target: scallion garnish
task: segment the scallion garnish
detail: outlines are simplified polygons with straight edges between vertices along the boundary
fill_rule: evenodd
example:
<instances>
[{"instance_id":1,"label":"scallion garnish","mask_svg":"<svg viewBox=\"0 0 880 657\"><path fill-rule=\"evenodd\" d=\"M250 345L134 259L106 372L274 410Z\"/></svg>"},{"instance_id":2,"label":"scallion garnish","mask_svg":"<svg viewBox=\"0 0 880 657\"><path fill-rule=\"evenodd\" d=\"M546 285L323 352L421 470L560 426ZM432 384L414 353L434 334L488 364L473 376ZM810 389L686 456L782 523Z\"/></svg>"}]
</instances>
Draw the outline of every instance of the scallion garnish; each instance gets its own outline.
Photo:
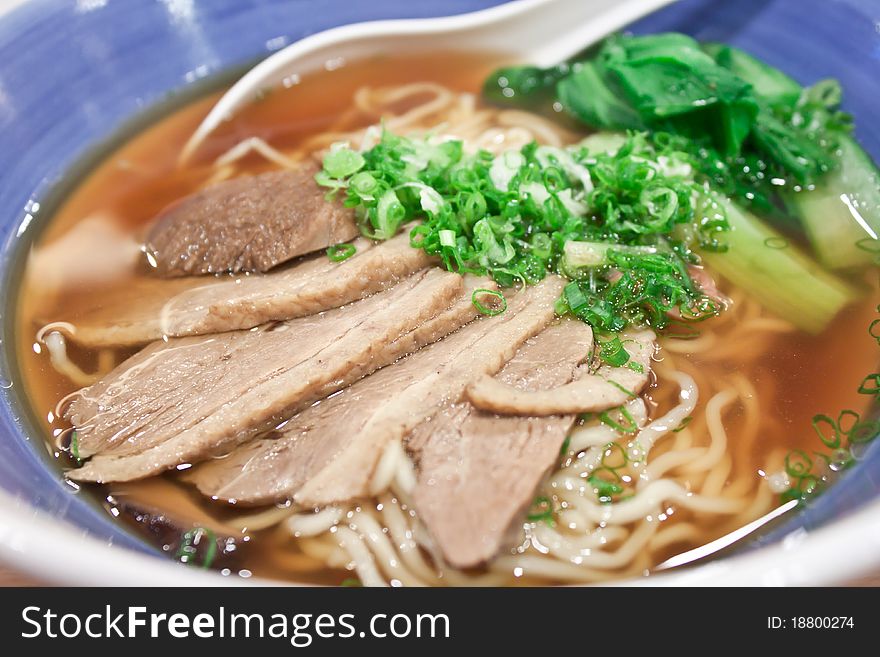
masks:
<instances>
[{"instance_id":1,"label":"scallion garnish","mask_svg":"<svg viewBox=\"0 0 880 657\"><path fill-rule=\"evenodd\" d=\"M349 258L355 254L357 249L352 243L344 243L331 246L327 249L327 257L333 262L341 262Z\"/></svg>"},{"instance_id":2,"label":"scallion garnish","mask_svg":"<svg viewBox=\"0 0 880 657\"><path fill-rule=\"evenodd\" d=\"M615 409L611 409L600 413L599 418L602 423L610 427L619 433L624 435L633 433L638 430L638 424L626 407L622 406Z\"/></svg>"},{"instance_id":3,"label":"scallion garnish","mask_svg":"<svg viewBox=\"0 0 880 657\"><path fill-rule=\"evenodd\" d=\"M560 449L560 456L564 457L568 454L571 441L571 434L568 434L565 439Z\"/></svg>"},{"instance_id":4,"label":"scallion garnish","mask_svg":"<svg viewBox=\"0 0 880 657\"><path fill-rule=\"evenodd\" d=\"M868 395L872 395L877 396L880 392L880 373L873 373L866 376L858 388L858 393Z\"/></svg>"},{"instance_id":5,"label":"scallion garnish","mask_svg":"<svg viewBox=\"0 0 880 657\"><path fill-rule=\"evenodd\" d=\"M680 432L683 430L694 420L693 416L686 416L676 428L672 430L674 434Z\"/></svg>"},{"instance_id":6,"label":"scallion garnish","mask_svg":"<svg viewBox=\"0 0 880 657\"><path fill-rule=\"evenodd\" d=\"M553 516L554 514L552 501L548 497L540 496L535 499L532 505L532 508L527 515L528 522L542 522L552 527L554 523Z\"/></svg>"},{"instance_id":7,"label":"scallion garnish","mask_svg":"<svg viewBox=\"0 0 880 657\"><path fill-rule=\"evenodd\" d=\"M780 237L771 237L764 240L764 245L772 249L784 249L788 247L789 243L787 239Z\"/></svg>"},{"instance_id":8,"label":"scallion garnish","mask_svg":"<svg viewBox=\"0 0 880 657\"><path fill-rule=\"evenodd\" d=\"M71 435L70 448L70 452L71 456L78 461L82 460L81 459L79 449L79 439L78 434L76 430L74 430Z\"/></svg>"},{"instance_id":9,"label":"scallion garnish","mask_svg":"<svg viewBox=\"0 0 880 657\"><path fill-rule=\"evenodd\" d=\"M207 569L211 567L217 555L217 538L215 534L211 529L202 527L197 527L186 532L183 536L179 547L175 555L175 559L187 565L197 565L203 569ZM195 560L199 552L199 546L203 540L207 540L207 542L201 562L197 563Z\"/></svg>"},{"instance_id":10,"label":"scallion garnish","mask_svg":"<svg viewBox=\"0 0 880 657\"><path fill-rule=\"evenodd\" d=\"M614 501L614 497L624 492L624 488L620 483L622 480L615 470L605 467L601 467L593 471L587 479L588 484L592 487L600 503L605 504L609 504ZM609 473L604 476L603 473Z\"/></svg>"},{"instance_id":11,"label":"scallion garnish","mask_svg":"<svg viewBox=\"0 0 880 657\"><path fill-rule=\"evenodd\" d=\"M503 294L499 291L482 288L477 288L472 294L472 302L474 306L481 314L489 316L496 316L501 314L507 310L507 302ZM479 296L489 296L496 300L495 305L487 305L481 302Z\"/></svg>"},{"instance_id":12,"label":"scallion garnish","mask_svg":"<svg viewBox=\"0 0 880 657\"><path fill-rule=\"evenodd\" d=\"M826 415L822 414L816 414L813 418L811 423L816 433L823 444L831 449L836 449L840 447L841 441L841 433L837 423L833 419Z\"/></svg>"},{"instance_id":13,"label":"scallion garnish","mask_svg":"<svg viewBox=\"0 0 880 657\"><path fill-rule=\"evenodd\" d=\"M624 347L622 342L617 335L611 339L606 341L599 341L600 347L599 357L602 362L613 367L620 367L626 364L630 360L630 356Z\"/></svg>"},{"instance_id":14,"label":"scallion garnish","mask_svg":"<svg viewBox=\"0 0 880 657\"><path fill-rule=\"evenodd\" d=\"M722 209L708 198L713 193L688 175L694 169L683 154L639 133L630 134L614 152L597 150L588 143L562 148L533 144L495 156L485 151L467 155L460 141L398 136L385 130L378 145L360 154L342 144L332 147L316 180L336 193L345 193L344 204L355 209L362 234L375 239L389 239L405 221L419 220L410 233L411 245L439 258L446 270L491 276L501 287L536 283L553 271L574 279L556 308L590 323L599 331L617 332L631 324L663 328L671 310L703 308L704 296L689 278L687 266L698 261L689 244L722 250L721 236L728 227Z\"/></svg>"}]
</instances>

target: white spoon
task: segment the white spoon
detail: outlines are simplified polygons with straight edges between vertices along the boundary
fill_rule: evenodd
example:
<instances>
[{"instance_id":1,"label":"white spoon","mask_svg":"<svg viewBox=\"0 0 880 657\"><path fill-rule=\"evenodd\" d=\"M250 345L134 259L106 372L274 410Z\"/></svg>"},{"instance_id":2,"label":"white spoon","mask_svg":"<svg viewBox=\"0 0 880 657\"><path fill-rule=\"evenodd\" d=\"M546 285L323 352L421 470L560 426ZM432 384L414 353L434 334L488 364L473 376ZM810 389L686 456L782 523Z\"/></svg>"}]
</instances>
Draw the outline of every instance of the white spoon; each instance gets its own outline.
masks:
<instances>
[{"instance_id":1,"label":"white spoon","mask_svg":"<svg viewBox=\"0 0 880 657\"><path fill-rule=\"evenodd\" d=\"M548 67L563 61L611 33L675 0L517 0L494 8L462 15L430 19L411 19L376 21L342 26L311 35L275 53L253 68L226 92L199 126L182 150L180 161L186 162L214 130L263 92L294 76L300 76L322 69L332 62L338 63L384 52L396 55L449 50L485 52L510 57L511 62L526 62L541 67Z\"/></svg>"}]
</instances>

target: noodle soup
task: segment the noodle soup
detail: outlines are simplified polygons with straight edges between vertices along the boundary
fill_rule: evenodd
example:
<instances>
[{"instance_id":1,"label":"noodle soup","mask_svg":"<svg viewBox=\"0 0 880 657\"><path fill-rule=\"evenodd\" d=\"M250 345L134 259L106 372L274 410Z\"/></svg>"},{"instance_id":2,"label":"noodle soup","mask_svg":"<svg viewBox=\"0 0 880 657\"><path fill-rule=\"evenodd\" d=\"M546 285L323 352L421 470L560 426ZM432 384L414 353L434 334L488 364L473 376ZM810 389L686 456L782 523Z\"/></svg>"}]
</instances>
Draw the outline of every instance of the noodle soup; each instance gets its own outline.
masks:
<instances>
[{"instance_id":1,"label":"noodle soup","mask_svg":"<svg viewBox=\"0 0 880 657\"><path fill-rule=\"evenodd\" d=\"M786 455L797 449L809 453L822 447L813 425L817 413L836 416L843 408L864 414L868 400L855 391L868 366L876 360L876 342L866 331L877 303L875 282L856 272L851 279L867 291L815 336L798 329L734 285L719 283L728 299L725 312L682 330L676 326L659 331L648 387L617 410L580 417L569 433L558 460L538 486L531 506L515 528L516 537L483 565L460 569L444 561L412 498L413 465L398 444L383 451L366 496L314 508L291 500L252 506L209 499L185 481L190 462L165 473L138 480L81 486L160 547L184 561L206 561L206 544L220 545L209 565L224 572L312 583L340 584L356 576L363 584L505 585L597 582L646 574L668 558L707 543L776 509L785 484ZM61 401L110 372L139 350L139 346L89 348L75 343L76 328L126 304L130 309L189 286L185 279L156 279L140 251L149 222L175 200L229 179L291 167L341 141L360 147L376 143L379 121L389 132L447 134L463 141L466 150L499 153L536 143L560 148L581 141L588 132L550 106L538 113L494 107L480 99L478 89L495 64L488 56L438 55L421 58L368 60L303 80L291 88L271 92L215 133L190 163L178 164L179 149L218 96L207 97L172 113L110 154L58 208L31 255L23 278L18 319L18 354L29 397L62 468L70 467L70 424ZM61 318L68 326L48 324Z\"/></svg>"}]
</instances>

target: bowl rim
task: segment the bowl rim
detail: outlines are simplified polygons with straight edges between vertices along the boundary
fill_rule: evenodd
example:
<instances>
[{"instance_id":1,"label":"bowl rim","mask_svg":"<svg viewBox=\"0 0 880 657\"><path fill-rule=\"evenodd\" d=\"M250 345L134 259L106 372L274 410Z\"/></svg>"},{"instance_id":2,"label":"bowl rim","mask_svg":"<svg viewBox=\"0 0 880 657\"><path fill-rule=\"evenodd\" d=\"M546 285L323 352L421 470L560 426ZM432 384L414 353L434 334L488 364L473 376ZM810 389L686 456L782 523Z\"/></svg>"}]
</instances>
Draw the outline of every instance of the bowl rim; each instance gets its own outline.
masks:
<instances>
[{"instance_id":1,"label":"bowl rim","mask_svg":"<svg viewBox=\"0 0 880 657\"><path fill-rule=\"evenodd\" d=\"M40 580L55 585L120 587L125 586L155 587L178 586L310 586L306 584L255 577L224 576L217 572L197 569L102 541L0 490L0 561ZM742 554L672 571L604 583L613 586L822 586L846 583L880 563L880 499L866 507L813 531L797 530L776 543ZM65 560L57 559L62 552Z\"/></svg>"}]
</instances>

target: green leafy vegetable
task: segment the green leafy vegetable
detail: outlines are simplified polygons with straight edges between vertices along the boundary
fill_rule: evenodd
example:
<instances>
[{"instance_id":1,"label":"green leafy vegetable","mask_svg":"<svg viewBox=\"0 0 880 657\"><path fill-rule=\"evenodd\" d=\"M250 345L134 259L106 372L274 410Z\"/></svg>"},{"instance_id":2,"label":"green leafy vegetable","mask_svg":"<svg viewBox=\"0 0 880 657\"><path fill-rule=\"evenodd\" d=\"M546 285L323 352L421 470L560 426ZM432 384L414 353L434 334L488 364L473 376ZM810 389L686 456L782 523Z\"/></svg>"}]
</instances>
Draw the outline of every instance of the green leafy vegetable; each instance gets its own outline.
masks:
<instances>
[{"instance_id":1,"label":"green leafy vegetable","mask_svg":"<svg viewBox=\"0 0 880 657\"><path fill-rule=\"evenodd\" d=\"M837 109L841 98L839 86L833 81L823 81L806 90L791 78L736 48L718 44L701 44L684 34L670 33L645 36L613 35L588 57L551 69L507 68L492 75L486 82L487 97L494 102L537 108L551 95L555 83L555 99L575 118L596 129L648 131L661 142L671 134L694 159L701 178L736 200L763 212L774 213L783 202L781 191L809 189L839 164L837 149L849 129L849 119Z\"/></svg>"}]
</instances>

